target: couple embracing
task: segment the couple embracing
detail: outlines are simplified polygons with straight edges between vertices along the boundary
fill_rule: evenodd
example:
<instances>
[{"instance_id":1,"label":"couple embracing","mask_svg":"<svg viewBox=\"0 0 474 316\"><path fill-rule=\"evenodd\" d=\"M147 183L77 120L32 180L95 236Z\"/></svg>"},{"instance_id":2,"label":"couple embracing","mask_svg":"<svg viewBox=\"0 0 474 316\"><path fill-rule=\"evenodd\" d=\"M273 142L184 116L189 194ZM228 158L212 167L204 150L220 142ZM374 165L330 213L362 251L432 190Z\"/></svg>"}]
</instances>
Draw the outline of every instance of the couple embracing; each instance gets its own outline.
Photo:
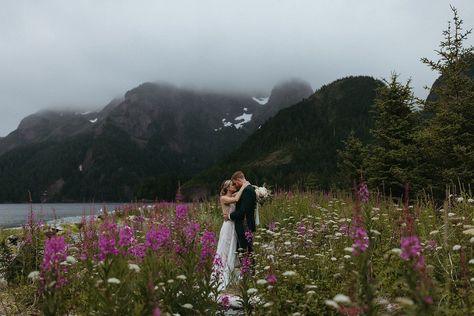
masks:
<instances>
[{"instance_id":1,"label":"couple embracing","mask_svg":"<svg viewBox=\"0 0 474 316\"><path fill-rule=\"evenodd\" d=\"M222 209L224 221L220 232L216 255L222 270L219 289L224 289L229 284L238 258L237 251L243 253L248 252L251 256L253 251L252 242L252 236L256 229L255 220L255 212L257 201L255 189L246 179L242 171L238 171L233 174L231 179L223 182L220 193L220 202Z\"/></svg>"}]
</instances>

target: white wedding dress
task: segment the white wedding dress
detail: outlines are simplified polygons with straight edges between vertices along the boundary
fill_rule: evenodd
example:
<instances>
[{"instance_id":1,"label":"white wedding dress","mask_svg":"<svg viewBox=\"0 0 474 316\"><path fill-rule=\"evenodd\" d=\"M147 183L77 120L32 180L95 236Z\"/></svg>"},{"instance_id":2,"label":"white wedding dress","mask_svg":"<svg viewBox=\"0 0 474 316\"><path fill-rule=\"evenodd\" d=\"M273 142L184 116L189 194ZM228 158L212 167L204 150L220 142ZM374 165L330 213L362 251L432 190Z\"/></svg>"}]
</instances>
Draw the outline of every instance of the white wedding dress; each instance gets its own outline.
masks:
<instances>
[{"instance_id":1,"label":"white wedding dress","mask_svg":"<svg viewBox=\"0 0 474 316\"><path fill-rule=\"evenodd\" d=\"M220 272L216 274L220 275L219 276L219 290L221 291L225 289L228 285L231 280L233 273L237 257L236 251L237 249L237 235L235 231L235 225L233 221L229 220L224 222L220 231L218 244L217 246L216 257L220 259L221 267L216 266L215 269ZM235 204L230 204L229 214L235 210Z\"/></svg>"}]
</instances>

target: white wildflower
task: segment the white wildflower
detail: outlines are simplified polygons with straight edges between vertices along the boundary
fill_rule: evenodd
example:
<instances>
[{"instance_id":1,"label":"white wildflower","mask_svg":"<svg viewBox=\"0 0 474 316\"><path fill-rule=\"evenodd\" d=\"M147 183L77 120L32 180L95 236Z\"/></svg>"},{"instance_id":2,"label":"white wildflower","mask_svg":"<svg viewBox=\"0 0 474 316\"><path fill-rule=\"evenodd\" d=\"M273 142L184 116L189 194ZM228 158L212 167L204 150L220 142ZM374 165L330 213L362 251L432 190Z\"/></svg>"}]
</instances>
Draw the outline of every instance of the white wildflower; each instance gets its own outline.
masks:
<instances>
[{"instance_id":1,"label":"white wildflower","mask_svg":"<svg viewBox=\"0 0 474 316\"><path fill-rule=\"evenodd\" d=\"M439 233L439 230L434 230L430 232L429 235L434 235Z\"/></svg>"},{"instance_id":2,"label":"white wildflower","mask_svg":"<svg viewBox=\"0 0 474 316\"><path fill-rule=\"evenodd\" d=\"M474 203L474 199L470 198L467 200L469 203Z\"/></svg>"},{"instance_id":3,"label":"white wildflower","mask_svg":"<svg viewBox=\"0 0 474 316\"><path fill-rule=\"evenodd\" d=\"M313 290L311 290L306 293L308 295L313 295L317 293Z\"/></svg>"},{"instance_id":4,"label":"white wildflower","mask_svg":"<svg viewBox=\"0 0 474 316\"><path fill-rule=\"evenodd\" d=\"M181 280L185 280L188 278L184 275L178 275L176 278L176 279Z\"/></svg>"},{"instance_id":5,"label":"white wildflower","mask_svg":"<svg viewBox=\"0 0 474 316\"><path fill-rule=\"evenodd\" d=\"M290 241L286 241L285 243L284 241L284 245L289 246L291 245L291 242Z\"/></svg>"},{"instance_id":6,"label":"white wildflower","mask_svg":"<svg viewBox=\"0 0 474 316\"><path fill-rule=\"evenodd\" d=\"M463 197L459 197L455 200L458 202L463 202L464 200L464 198Z\"/></svg>"},{"instance_id":7,"label":"white wildflower","mask_svg":"<svg viewBox=\"0 0 474 316\"><path fill-rule=\"evenodd\" d=\"M128 265L129 269L130 270L131 270L137 273L139 273L141 269L140 268L137 264L133 264L131 263Z\"/></svg>"},{"instance_id":8,"label":"white wildflower","mask_svg":"<svg viewBox=\"0 0 474 316\"><path fill-rule=\"evenodd\" d=\"M257 293L259 291L255 288L250 288L247 290L247 294L250 295Z\"/></svg>"},{"instance_id":9,"label":"white wildflower","mask_svg":"<svg viewBox=\"0 0 474 316\"><path fill-rule=\"evenodd\" d=\"M449 214L448 212L448 217L452 217L456 215L455 213L450 212Z\"/></svg>"},{"instance_id":10,"label":"white wildflower","mask_svg":"<svg viewBox=\"0 0 474 316\"><path fill-rule=\"evenodd\" d=\"M120 280L116 278L110 278L106 281L110 284L120 284Z\"/></svg>"},{"instance_id":11,"label":"white wildflower","mask_svg":"<svg viewBox=\"0 0 474 316\"><path fill-rule=\"evenodd\" d=\"M265 308L267 308L272 306L275 304L271 301L266 303L262 306Z\"/></svg>"},{"instance_id":12,"label":"white wildflower","mask_svg":"<svg viewBox=\"0 0 474 316\"><path fill-rule=\"evenodd\" d=\"M32 280L33 281L35 281L39 279L40 273L39 271L32 271L34 272L30 272L28 276L28 278Z\"/></svg>"},{"instance_id":13,"label":"white wildflower","mask_svg":"<svg viewBox=\"0 0 474 316\"><path fill-rule=\"evenodd\" d=\"M401 304L404 305L410 305L408 306L414 305L413 299L412 301L410 298L403 297L399 297L395 299L397 300L396 301Z\"/></svg>"},{"instance_id":14,"label":"white wildflower","mask_svg":"<svg viewBox=\"0 0 474 316\"><path fill-rule=\"evenodd\" d=\"M66 262L70 263L68 264L73 264L77 263L77 260L72 256L67 256L66 258Z\"/></svg>"},{"instance_id":15,"label":"white wildflower","mask_svg":"<svg viewBox=\"0 0 474 316\"><path fill-rule=\"evenodd\" d=\"M344 258L347 259L351 259L351 256L349 255L344 255Z\"/></svg>"},{"instance_id":16,"label":"white wildflower","mask_svg":"<svg viewBox=\"0 0 474 316\"><path fill-rule=\"evenodd\" d=\"M281 275L288 277L295 276L296 274L296 272L294 271L286 271Z\"/></svg>"},{"instance_id":17,"label":"white wildflower","mask_svg":"<svg viewBox=\"0 0 474 316\"><path fill-rule=\"evenodd\" d=\"M264 279L260 279L256 281L256 284L259 285L263 285L267 284L267 281Z\"/></svg>"},{"instance_id":18,"label":"white wildflower","mask_svg":"<svg viewBox=\"0 0 474 316\"><path fill-rule=\"evenodd\" d=\"M169 279L168 281L167 279L167 283L172 284L170 283L174 283L174 280L173 279Z\"/></svg>"},{"instance_id":19,"label":"white wildflower","mask_svg":"<svg viewBox=\"0 0 474 316\"><path fill-rule=\"evenodd\" d=\"M474 237L471 237L469 242L472 244L474 244Z\"/></svg>"},{"instance_id":20,"label":"white wildflower","mask_svg":"<svg viewBox=\"0 0 474 316\"><path fill-rule=\"evenodd\" d=\"M0 289L2 288L6 288L8 286L8 282L5 278L1 277L0 280Z\"/></svg>"},{"instance_id":21,"label":"white wildflower","mask_svg":"<svg viewBox=\"0 0 474 316\"><path fill-rule=\"evenodd\" d=\"M347 247L343 249L345 250L344 251L351 253L353 252L354 248L352 247Z\"/></svg>"},{"instance_id":22,"label":"white wildflower","mask_svg":"<svg viewBox=\"0 0 474 316\"><path fill-rule=\"evenodd\" d=\"M470 259L468 263L472 265L474 265L474 259Z\"/></svg>"},{"instance_id":23,"label":"white wildflower","mask_svg":"<svg viewBox=\"0 0 474 316\"><path fill-rule=\"evenodd\" d=\"M351 299L347 296L343 294L337 294L333 299L335 302L343 304L349 304L351 303Z\"/></svg>"},{"instance_id":24,"label":"white wildflower","mask_svg":"<svg viewBox=\"0 0 474 316\"><path fill-rule=\"evenodd\" d=\"M470 235L474 235L474 228L470 228L470 229L465 230L464 229L463 234Z\"/></svg>"},{"instance_id":25,"label":"white wildflower","mask_svg":"<svg viewBox=\"0 0 474 316\"><path fill-rule=\"evenodd\" d=\"M393 248L392 250L391 248L391 252L395 254L400 255L402 252L400 248Z\"/></svg>"},{"instance_id":26,"label":"white wildflower","mask_svg":"<svg viewBox=\"0 0 474 316\"><path fill-rule=\"evenodd\" d=\"M332 262L337 261L337 258L335 257L331 257L331 261L334 261Z\"/></svg>"},{"instance_id":27,"label":"white wildflower","mask_svg":"<svg viewBox=\"0 0 474 316\"><path fill-rule=\"evenodd\" d=\"M193 309L193 305L189 303L187 303L181 306L184 308L189 309Z\"/></svg>"},{"instance_id":28,"label":"white wildflower","mask_svg":"<svg viewBox=\"0 0 474 316\"><path fill-rule=\"evenodd\" d=\"M381 235L381 233L379 231L372 229L369 231L371 232L375 235Z\"/></svg>"},{"instance_id":29,"label":"white wildflower","mask_svg":"<svg viewBox=\"0 0 474 316\"><path fill-rule=\"evenodd\" d=\"M452 250L453 248L453 251L457 251L461 249L461 246L460 245L457 245L453 246Z\"/></svg>"},{"instance_id":30,"label":"white wildflower","mask_svg":"<svg viewBox=\"0 0 474 316\"><path fill-rule=\"evenodd\" d=\"M325 304L336 309L339 309L339 307L338 303L333 300L325 300Z\"/></svg>"}]
</instances>

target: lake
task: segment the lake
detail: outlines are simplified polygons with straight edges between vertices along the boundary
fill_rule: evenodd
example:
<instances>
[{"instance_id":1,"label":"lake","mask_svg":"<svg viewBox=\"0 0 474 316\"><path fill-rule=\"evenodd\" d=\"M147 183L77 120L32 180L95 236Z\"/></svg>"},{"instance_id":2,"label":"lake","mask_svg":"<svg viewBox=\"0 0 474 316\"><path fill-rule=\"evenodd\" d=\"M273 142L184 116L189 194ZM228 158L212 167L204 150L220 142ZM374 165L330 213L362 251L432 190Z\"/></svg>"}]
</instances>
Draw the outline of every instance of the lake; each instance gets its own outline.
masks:
<instances>
[{"instance_id":1,"label":"lake","mask_svg":"<svg viewBox=\"0 0 474 316\"><path fill-rule=\"evenodd\" d=\"M108 203L104 204L94 203L58 203L30 204L27 203L23 204L0 204L0 228L14 227L18 227L26 222L31 207L32 208L37 218L47 222L54 219L60 219L59 222L79 222L83 214L87 215L92 214L98 215L105 206L109 211L125 205L125 203Z\"/></svg>"}]
</instances>

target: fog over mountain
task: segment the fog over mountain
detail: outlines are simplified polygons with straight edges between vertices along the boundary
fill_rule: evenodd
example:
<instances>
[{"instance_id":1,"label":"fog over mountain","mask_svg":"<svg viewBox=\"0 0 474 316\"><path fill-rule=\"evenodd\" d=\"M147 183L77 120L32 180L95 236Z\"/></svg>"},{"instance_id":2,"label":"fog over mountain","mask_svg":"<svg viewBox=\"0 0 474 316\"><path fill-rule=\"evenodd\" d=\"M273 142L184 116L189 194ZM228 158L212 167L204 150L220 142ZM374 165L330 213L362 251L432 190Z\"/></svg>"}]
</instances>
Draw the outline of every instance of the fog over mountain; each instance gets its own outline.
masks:
<instances>
[{"instance_id":1,"label":"fog over mountain","mask_svg":"<svg viewBox=\"0 0 474 316\"><path fill-rule=\"evenodd\" d=\"M431 86L437 75L419 61L420 57L436 58L434 52L452 15L448 2L427 0L376 1L312 0L288 1L275 0L243 1L195 0L169 1L145 0L136 1L92 0L65 1L57 0L33 1L20 0L3 2L0 16L0 137L12 132L24 117L45 108L60 108L101 109L115 97L144 82L164 81L178 86L202 89L257 92L268 95L275 82L294 77L307 80L315 90L324 84L348 75L369 75L378 78L389 78L391 70L400 73L403 80L412 77L416 94L421 97L428 95L423 86ZM474 3L470 0L453 0L449 2L458 8L467 29L474 26Z\"/></svg>"}]
</instances>

